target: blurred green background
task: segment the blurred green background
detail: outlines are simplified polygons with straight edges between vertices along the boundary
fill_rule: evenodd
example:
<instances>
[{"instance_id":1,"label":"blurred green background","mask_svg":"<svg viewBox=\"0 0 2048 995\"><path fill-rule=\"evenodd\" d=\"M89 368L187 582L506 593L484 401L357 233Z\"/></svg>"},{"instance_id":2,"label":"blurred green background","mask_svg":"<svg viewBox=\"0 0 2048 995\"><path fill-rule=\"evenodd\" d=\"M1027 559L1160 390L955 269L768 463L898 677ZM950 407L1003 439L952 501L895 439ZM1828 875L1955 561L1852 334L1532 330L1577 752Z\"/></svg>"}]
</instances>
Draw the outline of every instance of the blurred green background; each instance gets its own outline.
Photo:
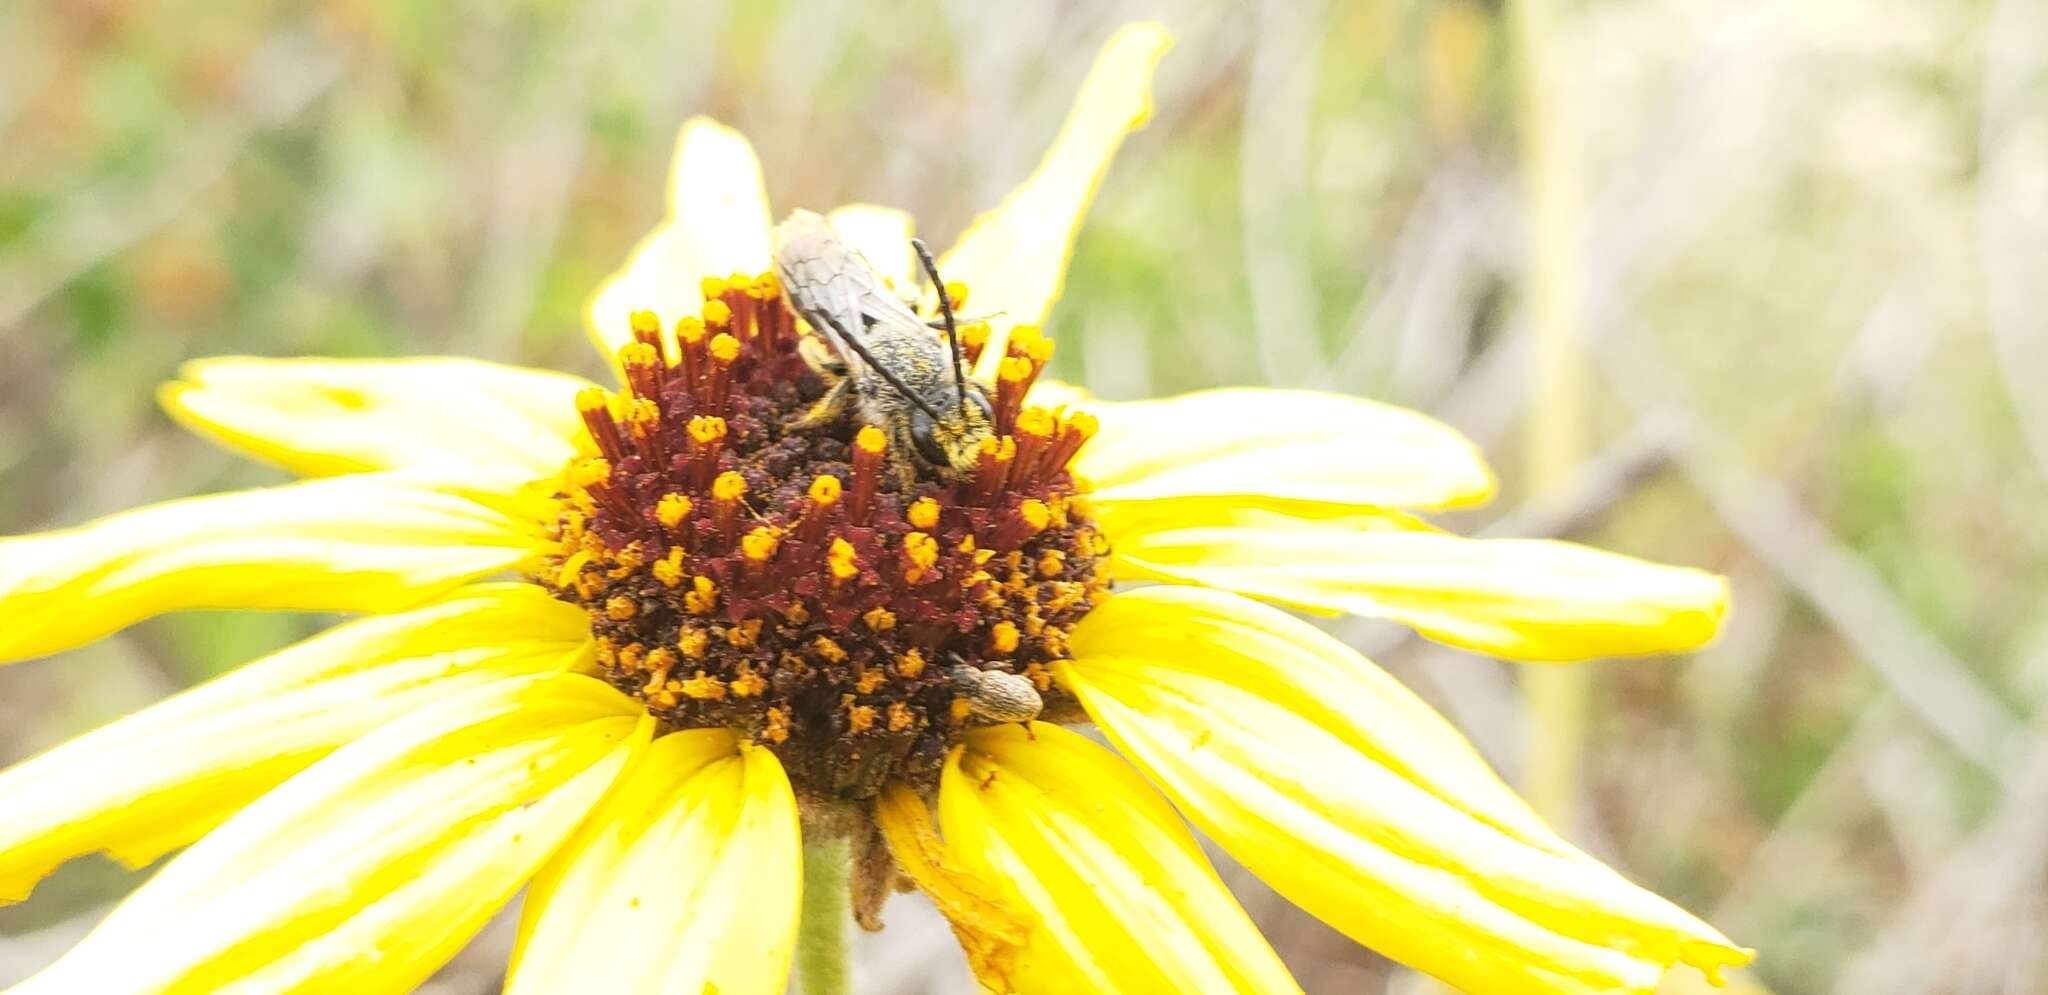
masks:
<instances>
[{"instance_id":1,"label":"blurred green background","mask_svg":"<svg viewBox=\"0 0 2048 995\"><path fill-rule=\"evenodd\" d=\"M1160 71L1155 120L1130 141L1099 195L1054 320L1058 372L1113 398L1248 381L1339 389L1430 409L1484 444L1505 478L1501 501L1452 525L1495 534L1560 535L1730 574L1738 608L1720 644L1690 659L1593 663L1588 745L1564 828L1577 842L1763 952L1752 979L1782 993L2030 993L2048 990L2048 623L2048 315L2035 301L2048 276L2048 4L2020 2L1602 0L1561 5L1539 42L1554 69L1549 113L1530 117L1522 41L1496 5L1463 0L1040 4L791 2L205 3L183 0L0 3L0 533L52 528L151 500L276 480L176 431L154 405L153 389L187 357L462 353L599 374L580 327L587 296L663 211L662 182L677 125L710 112L754 139L778 210L864 199L911 209L937 246L1030 171L1099 44L1123 20L1156 16L1181 38ZM11 761L318 628L322 618L198 614L159 619L63 657L0 669L0 762ZM1523 446L1532 399L1527 260L1561 245L1575 285L1569 324L1584 340L1588 438L1559 487L1532 499ZM1510 778L1522 771L1530 725L1514 668L1357 623L1340 630L1444 709ZM1435 991L1296 912L1218 855L1218 864L1311 992ZM0 917L0 983L57 954L137 877L84 861ZM953 941L929 911L904 898L862 950L863 991L951 992L965 982ZM1545 128L1571 208L1562 243L1527 224L1530 129ZM431 984L436 992L494 992L508 934L497 927Z\"/></svg>"}]
</instances>

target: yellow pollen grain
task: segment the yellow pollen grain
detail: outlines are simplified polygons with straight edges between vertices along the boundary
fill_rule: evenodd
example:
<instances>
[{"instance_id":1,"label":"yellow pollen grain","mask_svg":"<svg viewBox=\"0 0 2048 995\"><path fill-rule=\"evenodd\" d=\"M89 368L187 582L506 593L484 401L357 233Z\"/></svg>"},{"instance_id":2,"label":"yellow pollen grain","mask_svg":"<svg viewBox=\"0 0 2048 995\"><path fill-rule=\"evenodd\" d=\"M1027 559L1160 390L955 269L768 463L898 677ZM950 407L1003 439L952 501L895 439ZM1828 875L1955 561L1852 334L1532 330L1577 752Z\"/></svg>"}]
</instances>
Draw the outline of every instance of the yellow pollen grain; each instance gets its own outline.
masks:
<instances>
[{"instance_id":1,"label":"yellow pollen grain","mask_svg":"<svg viewBox=\"0 0 2048 995\"><path fill-rule=\"evenodd\" d=\"M1024 674L1041 693L1051 691L1053 676L1049 669L1040 662L1034 661L1025 668Z\"/></svg>"},{"instance_id":2,"label":"yellow pollen grain","mask_svg":"<svg viewBox=\"0 0 2048 995\"><path fill-rule=\"evenodd\" d=\"M597 662L602 665L608 667L614 666L618 659L618 649L615 641L608 637L599 637L596 641L594 656Z\"/></svg>"},{"instance_id":3,"label":"yellow pollen grain","mask_svg":"<svg viewBox=\"0 0 2048 995\"><path fill-rule=\"evenodd\" d=\"M659 364L659 356L653 346L641 341L634 341L622 347L619 351L619 357L623 365L630 367L652 367Z\"/></svg>"},{"instance_id":4,"label":"yellow pollen grain","mask_svg":"<svg viewBox=\"0 0 2048 995\"><path fill-rule=\"evenodd\" d=\"M985 322L975 322L960 328L960 339L963 347L971 351L980 349L986 346L992 334L989 324Z\"/></svg>"},{"instance_id":5,"label":"yellow pollen grain","mask_svg":"<svg viewBox=\"0 0 2048 995\"><path fill-rule=\"evenodd\" d=\"M1041 576L1047 578L1053 578L1064 570L1064 554L1058 550L1047 550L1038 562L1038 571Z\"/></svg>"},{"instance_id":6,"label":"yellow pollen grain","mask_svg":"<svg viewBox=\"0 0 2048 995\"><path fill-rule=\"evenodd\" d=\"M656 508L656 518L663 527L672 530L678 527L689 515L693 508L693 503L686 495L670 493L659 498Z\"/></svg>"},{"instance_id":7,"label":"yellow pollen grain","mask_svg":"<svg viewBox=\"0 0 2048 995\"><path fill-rule=\"evenodd\" d=\"M580 414L593 415L601 412L609 414L608 391L594 386L580 389L575 396L575 405Z\"/></svg>"},{"instance_id":8,"label":"yellow pollen grain","mask_svg":"<svg viewBox=\"0 0 2048 995\"><path fill-rule=\"evenodd\" d=\"M990 651L999 654L1007 654L1015 652L1020 642L1020 635L1017 625L1006 620L995 623L990 632Z\"/></svg>"},{"instance_id":9,"label":"yellow pollen grain","mask_svg":"<svg viewBox=\"0 0 2048 995\"><path fill-rule=\"evenodd\" d=\"M937 526L940 514L940 507L938 502L929 497L922 497L912 503L906 513L906 519L914 528L929 531Z\"/></svg>"},{"instance_id":10,"label":"yellow pollen grain","mask_svg":"<svg viewBox=\"0 0 2048 995\"><path fill-rule=\"evenodd\" d=\"M677 321L676 332L678 340L686 345L693 346L703 341L706 331L702 320L696 316L684 316Z\"/></svg>"},{"instance_id":11,"label":"yellow pollen grain","mask_svg":"<svg viewBox=\"0 0 2048 995\"><path fill-rule=\"evenodd\" d=\"M713 275L708 275L700 278L700 294L707 301L721 297L729 287L727 278Z\"/></svg>"},{"instance_id":12,"label":"yellow pollen grain","mask_svg":"<svg viewBox=\"0 0 2048 995\"><path fill-rule=\"evenodd\" d=\"M615 595L608 599L605 606L606 616L615 621L629 621L638 615L639 609L637 602L632 598L621 595Z\"/></svg>"},{"instance_id":13,"label":"yellow pollen grain","mask_svg":"<svg viewBox=\"0 0 2048 995\"><path fill-rule=\"evenodd\" d=\"M810 499L814 504L825 507L829 507L838 501L842 492L842 486L838 478L828 475L818 475L811 484L808 491Z\"/></svg>"},{"instance_id":14,"label":"yellow pollen grain","mask_svg":"<svg viewBox=\"0 0 2048 995\"><path fill-rule=\"evenodd\" d=\"M750 666L743 662L739 667L739 674L728 683L729 689L734 696L740 698L749 698L756 697L764 693L768 686L767 680L754 672Z\"/></svg>"},{"instance_id":15,"label":"yellow pollen grain","mask_svg":"<svg viewBox=\"0 0 2048 995\"><path fill-rule=\"evenodd\" d=\"M1008 349L1013 352L1020 353L1028 352L1035 343L1044 340L1041 326L1028 324L1019 324L1012 329L1008 343Z\"/></svg>"},{"instance_id":16,"label":"yellow pollen grain","mask_svg":"<svg viewBox=\"0 0 2048 995\"><path fill-rule=\"evenodd\" d=\"M890 732L901 732L911 728L915 721L914 714L907 705L902 702L893 702L888 709L888 721L887 726Z\"/></svg>"},{"instance_id":17,"label":"yellow pollen grain","mask_svg":"<svg viewBox=\"0 0 2048 995\"><path fill-rule=\"evenodd\" d=\"M663 586L672 589L678 587L685 575L682 565L683 551L679 548L671 548L666 556L652 566L651 573Z\"/></svg>"},{"instance_id":18,"label":"yellow pollen grain","mask_svg":"<svg viewBox=\"0 0 2048 995\"><path fill-rule=\"evenodd\" d=\"M863 427L856 435L855 444L856 448L871 455L880 455L886 448L887 443L886 436L878 429L871 425Z\"/></svg>"},{"instance_id":19,"label":"yellow pollen grain","mask_svg":"<svg viewBox=\"0 0 2048 995\"><path fill-rule=\"evenodd\" d=\"M710 445L724 438L728 432L728 426L722 417L698 415L692 418L687 425L687 431L692 440L700 445Z\"/></svg>"},{"instance_id":20,"label":"yellow pollen grain","mask_svg":"<svg viewBox=\"0 0 2048 995\"><path fill-rule=\"evenodd\" d=\"M779 545L780 537L778 530L771 526L758 526L741 539L742 553L751 562L764 562L773 557Z\"/></svg>"},{"instance_id":21,"label":"yellow pollen grain","mask_svg":"<svg viewBox=\"0 0 2048 995\"><path fill-rule=\"evenodd\" d=\"M634 642L620 648L617 654L617 660L620 668L629 672L637 672L645 669L646 647L640 643Z\"/></svg>"},{"instance_id":22,"label":"yellow pollen grain","mask_svg":"<svg viewBox=\"0 0 2048 995\"><path fill-rule=\"evenodd\" d=\"M643 665L655 675L648 683L650 687L657 686L664 683L677 662L677 654L665 647L656 647L646 654Z\"/></svg>"},{"instance_id":23,"label":"yellow pollen grain","mask_svg":"<svg viewBox=\"0 0 2048 995\"><path fill-rule=\"evenodd\" d=\"M724 471L714 480L712 488L713 499L724 502L734 502L744 497L748 490L746 480L737 471Z\"/></svg>"},{"instance_id":24,"label":"yellow pollen grain","mask_svg":"<svg viewBox=\"0 0 2048 995\"><path fill-rule=\"evenodd\" d=\"M577 579L585 565L590 561L592 554L587 551L578 551L565 559L556 574L556 587L568 587Z\"/></svg>"},{"instance_id":25,"label":"yellow pollen grain","mask_svg":"<svg viewBox=\"0 0 2048 995\"><path fill-rule=\"evenodd\" d=\"M738 649L749 650L756 648L763 623L762 619L748 619L735 626L727 629L725 635L727 642Z\"/></svg>"},{"instance_id":26,"label":"yellow pollen grain","mask_svg":"<svg viewBox=\"0 0 2048 995\"><path fill-rule=\"evenodd\" d=\"M1030 407L1022 411L1017 418L1016 427L1019 432L1039 437L1051 437L1055 428L1055 423L1051 414L1041 407Z\"/></svg>"},{"instance_id":27,"label":"yellow pollen grain","mask_svg":"<svg viewBox=\"0 0 2048 995\"><path fill-rule=\"evenodd\" d=\"M863 705L857 705L850 710L848 727L851 734L860 734L869 731L876 723L878 716L878 711L873 706Z\"/></svg>"},{"instance_id":28,"label":"yellow pollen grain","mask_svg":"<svg viewBox=\"0 0 2048 995\"><path fill-rule=\"evenodd\" d=\"M820 635L813 640L812 647L815 653L821 658L830 663L834 664L843 662L848 658L848 654L838 643L827 636Z\"/></svg>"},{"instance_id":29,"label":"yellow pollen grain","mask_svg":"<svg viewBox=\"0 0 2048 995\"><path fill-rule=\"evenodd\" d=\"M692 579L693 590L685 595L685 606L688 611L697 614L708 614L715 609L717 597L717 585L711 578L700 575Z\"/></svg>"},{"instance_id":30,"label":"yellow pollen grain","mask_svg":"<svg viewBox=\"0 0 2048 995\"><path fill-rule=\"evenodd\" d=\"M726 696L726 684L718 678L706 676L705 671L697 670L694 677L683 682L681 690L684 695L695 700L723 700Z\"/></svg>"},{"instance_id":31,"label":"yellow pollen grain","mask_svg":"<svg viewBox=\"0 0 2048 995\"><path fill-rule=\"evenodd\" d=\"M965 698L956 696L950 703L949 712L952 722L957 725L966 721L972 713L971 705Z\"/></svg>"},{"instance_id":32,"label":"yellow pollen grain","mask_svg":"<svg viewBox=\"0 0 2048 995\"><path fill-rule=\"evenodd\" d=\"M956 311L964 306L968 298L969 290L968 286L962 282L948 281L945 285L945 289L949 302Z\"/></svg>"},{"instance_id":33,"label":"yellow pollen grain","mask_svg":"<svg viewBox=\"0 0 2048 995\"><path fill-rule=\"evenodd\" d=\"M913 531L904 536L904 553L910 565L910 570L920 576L935 565L939 554L938 542L926 533Z\"/></svg>"},{"instance_id":34,"label":"yellow pollen grain","mask_svg":"<svg viewBox=\"0 0 2048 995\"><path fill-rule=\"evenodd\" d=\"M789 737L789 725L787 713L782 708L771 708L767 710L765 722L760 737L772 743L779 744L786 742Z\"/></svg>"},{"instance_id":35,"label":"yellow pollen grain","mask_svg":"<svg viewBox=\"0 0 2048 995\"><path fill-rule=\"evenodd\" d=\"M1010 356L1003 359L998 366L998 378L1002 381L1014 383L1021 383L1029 379L1034 372L1029 361L1015 356Z\"/></svg>"},{"instance_id":36,"label":"yellow pollen grain","mask_svg":"<svg viewBox=\"0 0 2048 995\"><path fill-rule=\"evenodd\" d=\"M913 648L906 651L895 659L895 666L898 674L905 678L913 679L921 675L927 664L920 650Z\"/></svg>"},{"instance_id":37,"label":"yellow pollen grain","mask_svg":"<svg viewBox=\"0 0 2048 995\"><path fill-rule=\"evenodd\" d=\"M585 488L605 481L610 477L611 467L609 461L601 456L577 462L571 469L569 475L569 484L579 488Z\"/></svg>"},{"instance_id":38,"label":"yellow pollen grain","mask_svg":"<svg viewBox=\"0 0 2048 995\"><path fill-rule=\"evenodd\" d=\"M729 324L731 317L730 306L721 300L707 299L701 311L705 323L709 326L721 326Z\"/></svg>"},{"instance_id":39,"label":"yellow pollen grain","mask_svg":"<svg viewBox=\"0 0 2048 995\"><path fill-rule=\"evenodd\" d=\"M835 537L830 545L827 556L829 572L835 581L847 581L858 575L859 571L856 561L856 551L852 544L841 538Z\"/></svg>"},{"instance_id":40,"label":"yellow pollen grain","mask_svg":"<svg viewBox=\"0 0 2048 995\"><path fill-rule=\"evenodd\" d=\"M792 602L783 612L785 619L792 624L802 625L809 621L810 615L809 609L801 602Z\"/></svg>"},{"instance_id":41,"label":"yellow pollen grain","mask_svg":"<svg viewBox=\"0 0 2048 995\"><path fill-rule=\"evenodd\" d=\"M1051 513L1045 503L1036 499L1026 499L1019 504L1019 514L1024 523L1035 533L1044 530L1051 522Z\"/></svg>"},{"instance_id":42,"label":"yellow pollen grain","mask_svg":"<svg viewBox=\"0 0 2048 995\"><path fill-rule=\"evenodd\" d=\"M882 670L871 668L863 668L856 681L856 690L862 694L872 694L886 683L888 677Z\"/></svg>"},{"instance_id":43,"label":"yellow pollen grain","mask_svg":"<svg viewBox=\"0 0 2048 995\"><path fill-rule=\"evenodd\" d=\"M885 608L878 606L865 613L862 617L866 625L873 631L882 632L892 630L896 623L896 617L894 613Z\"/></svg>"},{"instance_id":44,"label":"yellow pollen grain","mask_svg":"<svg viewBox=\"0 0 2048 995\"><path fill-rule=\"evenodd\" d=\"M708 648L709 638L707 631L700 629L684 629L678 637L678 648L684 656L693 659L702 658Z\"/></svg>"},{"instance_id":45,"label":"yellow pollen grain","mask_svg":"<svg viewBox=\"0 0 2048 995\"><path fill-rule=\"evenodd\" d=\"M737 359L739 352L740 344L738 339L729 334L721 333L711 339L709 348L710 354L714 360L724 363L730 363Z\"/></svg>"},{"instance_id":46,"label":"yellow pollen grain","mask_svg":"<svg viewBox=\"0 0 2048 995\"><path fill-rule=\"evenodd\" d=\"M1041 337L1025 346L1025 355L1036 365L1042 367L1048 363L1054 352L1056 343L1051 338Z\"/></svg>"},{"instance_id":47,"label":"yellow pollen grain","mask_svg":"<svg viewBox=\"0 0 2048 995\"><path fill-rule=\"evenodd\" d=\"M1069 427L1078 432L1085 438L1094 436L1099 428L1099 419L1085 411L1076 411L1065 415L1065 424Z\"/></svg>"},{"instance_id":48,"label":"yellow pollen grain","mask_svg":"<svg viewBox=\"0 0 2048 995\"><path fill-rule=\"evenodd\" d=\"M661 324L658 316L653 310L634 310L629 317L629 328L636 334L658 334Z\"/></svg>"},{"instance_id":49,"label":"yellow pollen grain","mask_svg":"<svg viewBox=\"0 0 2048 995\"><path fill-rule=\"evenodd\" d=\"M976 544L972 534L968 534L962 538L961 542L956 546L958 551L965 554L972 554L976 552Z\"/></svg>"}]
</instances>

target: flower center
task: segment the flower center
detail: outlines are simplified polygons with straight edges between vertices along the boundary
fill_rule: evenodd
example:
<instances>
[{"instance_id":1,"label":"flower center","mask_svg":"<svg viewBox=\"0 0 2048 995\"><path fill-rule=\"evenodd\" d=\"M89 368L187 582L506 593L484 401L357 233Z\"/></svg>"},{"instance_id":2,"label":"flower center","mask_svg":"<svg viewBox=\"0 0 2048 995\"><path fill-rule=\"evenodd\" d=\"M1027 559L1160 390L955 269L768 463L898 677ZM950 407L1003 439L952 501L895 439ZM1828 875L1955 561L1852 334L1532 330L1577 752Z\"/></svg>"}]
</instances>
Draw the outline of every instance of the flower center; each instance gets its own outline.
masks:
<instances>
[{"instance_id":1,"label":"flower center","mask_svg":"<svg viewBox=\"0 0 2048 995\"><path fill-rule=\"evenodd\" d=\"M807 416L828 387L800 353L801 331L771 277L706 280L703 316L683 318L668 336L651 312L632 316L634 340L618 354L627 386L617 394L591 388L576 399L595 449L565 468L553 537L560 545L535 578L591 614L601 675L674 728L730 727L777 753L801 795L864 800L894 780L931 789L950 747L973 725L1074 713L1074 703L1053 685L1050 664L1066 656L1066 632L1107 593L1106 542L1071 499L1077 489L1067 463L1095 428L1091 417L1024 407L1022 399L1052 351L1035 328L1017 328L1007 345L990 406L994 433L980 442L977 467L962 479L889 447L889 433L860 421L857 405L823 425ZM985 327L965 336L968 363L982 351Z\"/></svg>"}]
</instances>

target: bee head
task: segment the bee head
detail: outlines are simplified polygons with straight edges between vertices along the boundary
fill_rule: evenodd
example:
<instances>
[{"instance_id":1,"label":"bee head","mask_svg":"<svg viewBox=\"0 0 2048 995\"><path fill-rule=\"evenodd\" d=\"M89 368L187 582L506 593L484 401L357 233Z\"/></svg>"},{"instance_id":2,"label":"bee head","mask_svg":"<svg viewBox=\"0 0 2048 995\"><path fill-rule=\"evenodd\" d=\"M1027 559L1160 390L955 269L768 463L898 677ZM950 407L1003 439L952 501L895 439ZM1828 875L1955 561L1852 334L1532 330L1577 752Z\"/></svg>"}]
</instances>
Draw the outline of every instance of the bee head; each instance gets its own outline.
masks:
<instances>
[{"instance_id":1,"label":"bee head","mask_svg":"<svg viewBox=\"0 0 2048 995\"><path fill-rule=\"evenodd\" d=\"M980 442L993 434L993 416L990 403L978 384L968 383L964 402L949 386L931 405L939 414L935 417L920 406L913 406L909 413L909 435L919 459L949 479L957 479L971 474L978 465Z\"/></svg>"}]
</instances>

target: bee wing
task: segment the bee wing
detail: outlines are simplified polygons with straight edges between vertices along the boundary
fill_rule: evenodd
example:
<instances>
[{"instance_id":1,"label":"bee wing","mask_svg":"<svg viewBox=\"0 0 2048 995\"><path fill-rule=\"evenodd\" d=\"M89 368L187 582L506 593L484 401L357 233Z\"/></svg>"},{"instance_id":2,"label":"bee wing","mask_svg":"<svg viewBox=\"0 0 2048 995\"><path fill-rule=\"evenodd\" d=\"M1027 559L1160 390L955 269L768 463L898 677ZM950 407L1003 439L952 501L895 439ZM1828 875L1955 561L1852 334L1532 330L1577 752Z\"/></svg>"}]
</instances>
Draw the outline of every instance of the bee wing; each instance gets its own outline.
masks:
<instances>
[{"instance_id":1,"label":"bee wing","mask_svg":"<svg viewBox=\"0 0 2048 995\"><path fill-rule=\"evenodd\" d=\"M785 293L793 308L830 342L851 370L861 369L860 360L844 337L865 335L869 328L884 324L920 329L924 326L908 305L887 290L874 268L857 249L846 243L821 215L801 210L794 212L775 229L775 265Z\"/></svg>"}]
</instances>

